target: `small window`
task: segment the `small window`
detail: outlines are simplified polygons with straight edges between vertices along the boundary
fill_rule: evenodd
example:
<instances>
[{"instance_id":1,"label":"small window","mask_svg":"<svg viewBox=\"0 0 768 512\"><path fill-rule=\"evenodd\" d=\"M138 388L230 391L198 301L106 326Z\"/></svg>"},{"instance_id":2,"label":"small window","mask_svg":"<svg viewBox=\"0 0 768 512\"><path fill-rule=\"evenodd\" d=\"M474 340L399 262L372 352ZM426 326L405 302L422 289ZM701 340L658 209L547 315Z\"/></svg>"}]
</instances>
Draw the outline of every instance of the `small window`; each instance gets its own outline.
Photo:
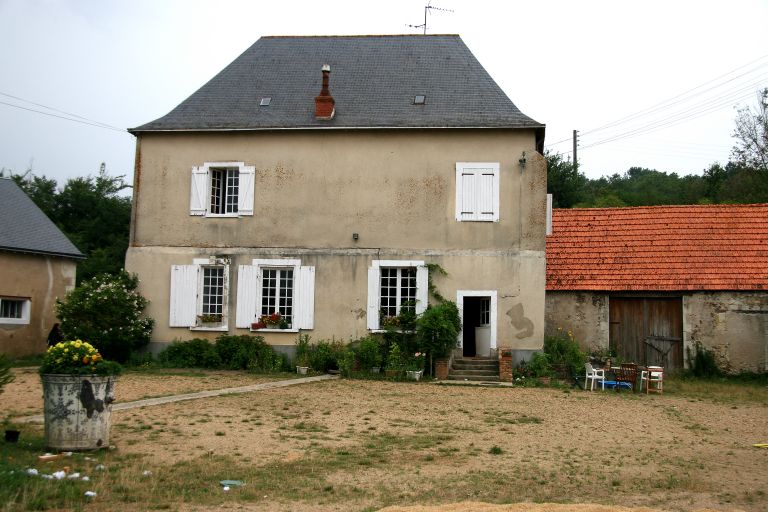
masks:
<instances>
[{"instance_id":1,"label":"small window","mask_svg":"<svg viewBox=\"0 0 768 512\"><path fill-rule=\"evenodd\" d=\"M261 98L260 105L261 106L269 106L271 102L271 97L263 97L265 98Z\"/></svg>"},{"instance_id":2,"label":"small window","mask_svg":"<svg viewBox=\"0 0 768 512\"><path fill-rule=\"evenodd\" d=\"M210 169L211 190L210 209L210 213L220 215L237 213L238 209L239 169Z\"/></svg>"},{"instance_id":3,"label":"small window","mask_svg":"<svg viewBox=\"0 0 768 512\"><path fill-rule=\"evenodd\" d=\"M483 163L457 162L456 167L456 221L474 221L497 222L499 218L499 194L500 182L499 163Z\"/></svg>"},{"instance_id":4,"label":"small window","mask_svg":"<svg viewBox=\"0 0 768 512\"><path fill-rule=\"evenodd\" d=\"M30 300L28 299L10 298L0 298L0 324L29 324L29 318Z\"/></svg>"},{"instance_id":5,"label":"small window","mask_svg":"<svg viewBox=\"0 0 768 512\"><path fill-rule=\"evenodd\" d=\"M199 167L192 167L190 199L190 215L213 217L230 217L253 216L253 208L255 167L246 165L242 162L219 162L217 163L206 163Z\"/></svg>"},{"instance_id":6,"label":"small window","mask_svg":"<svg viewBox=\"0 0 768 512\"><path fill-rule=\"evenodd\" d=\"M421 105L425 104L426 96L424 95L416 95L414 98L414 104L417 105Z\"/></svg>"}]
</instances>

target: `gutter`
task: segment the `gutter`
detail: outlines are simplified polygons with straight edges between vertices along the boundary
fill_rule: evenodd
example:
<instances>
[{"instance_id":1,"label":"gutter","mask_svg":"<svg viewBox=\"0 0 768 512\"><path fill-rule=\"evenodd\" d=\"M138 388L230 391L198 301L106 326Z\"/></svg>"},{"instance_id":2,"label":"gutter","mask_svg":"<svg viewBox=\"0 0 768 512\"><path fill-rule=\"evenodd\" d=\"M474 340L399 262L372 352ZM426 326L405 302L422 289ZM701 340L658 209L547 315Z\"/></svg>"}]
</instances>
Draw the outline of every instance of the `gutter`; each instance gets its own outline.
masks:
<instances>
[{"instance_id":1,"label":"gutter","mask_svg":"<svg viewBox=\"0 0 768 512\"><path fill-rule=\"evenodd\" d=\"M368 130L441 130L445 129L462 130L487 130L510 129L523 129L544 130L546 125L537 124L528 126L417 126L409 126L405 127L391 126L345 126L313 126L291 127L260 127L238 128L183 128L151 129L131 128L126 131L134 135L139 133L198 132L234 132L257 131L293 131L332 130L345 131Z\"/></svg>"},{"instance_id":2,"label":"gutter","mask_svg":"<svg viewBox=\"0 0 768 512\"><path fill-rule=\"evenodd\" d=\"M38 250L9 247L0 246L0 251L14 252L16 253L36 255L43 256L50 256L59 257L78 260L84 260L88 257L80 253L76 254L47 251L42 251Z\"/></svg>"}]
</instances>

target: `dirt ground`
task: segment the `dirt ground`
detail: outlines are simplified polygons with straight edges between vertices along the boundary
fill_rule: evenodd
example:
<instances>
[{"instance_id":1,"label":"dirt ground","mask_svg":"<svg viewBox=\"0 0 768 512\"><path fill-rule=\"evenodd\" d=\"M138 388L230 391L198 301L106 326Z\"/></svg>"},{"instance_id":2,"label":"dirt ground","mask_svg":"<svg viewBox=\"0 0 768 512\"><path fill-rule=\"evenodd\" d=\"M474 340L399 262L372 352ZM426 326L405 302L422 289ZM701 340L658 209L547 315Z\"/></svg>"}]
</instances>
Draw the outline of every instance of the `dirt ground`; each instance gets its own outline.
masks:
<instances>
[{"instance_id":1,"label":"dirt ground","mask_svg":"<svg viewBox=\"0 0 768 512\"><path fill-rule=\"evenodd\" d=\"M143 466L155 474L225 456L233 478L253 479L248 500L218 505L216 510L372 510L393 504L385 511L585 512L673 510L768 511L768 450L755 449L752 444L768 442L768 390L764 402L712 400L667 394L654 396L537 388L486 388L413 383L339 380L113 412L112 441L121 453L139 456ZM199 377L130 375L121 379L116 390L118 401L253 383L265 378L216 371L204 380ZM27 390L40 388L35 375L23 374L0 395L0 407L29 414L41 411L40 399ZM322 485L307 484L298 497L278 488L266 490L255 483L259 467L287 478L307 478L308 466L319 473ZM182 510L214 510L189 503ZM580 503L584 505L558 505L541 502ZM403 505L442 504L435 508Z\"/></svg>"}]
</instances>

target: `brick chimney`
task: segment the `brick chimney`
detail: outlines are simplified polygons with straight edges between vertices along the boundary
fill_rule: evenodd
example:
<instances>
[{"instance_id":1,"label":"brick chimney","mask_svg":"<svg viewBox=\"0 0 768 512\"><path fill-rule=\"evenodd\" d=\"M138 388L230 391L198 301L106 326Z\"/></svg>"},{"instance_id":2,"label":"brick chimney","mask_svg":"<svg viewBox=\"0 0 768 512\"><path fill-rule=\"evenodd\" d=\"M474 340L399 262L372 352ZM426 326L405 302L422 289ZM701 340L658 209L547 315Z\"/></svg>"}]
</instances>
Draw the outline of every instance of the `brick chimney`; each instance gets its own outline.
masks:
<instances>
[{"instance_id":1,"label":"brick chimney","mask_svg":"<svg viewBox=\"0 0 768 512\"><path fill-rule=\"evenodd\" d=\"M329 89L329 85L330 65L326 64L322 66L322 89L319 95L315 99L315 115L318 120L329 120L333 118L335 113L335 101L331 95Z\"/></svg>"}]
</instances>

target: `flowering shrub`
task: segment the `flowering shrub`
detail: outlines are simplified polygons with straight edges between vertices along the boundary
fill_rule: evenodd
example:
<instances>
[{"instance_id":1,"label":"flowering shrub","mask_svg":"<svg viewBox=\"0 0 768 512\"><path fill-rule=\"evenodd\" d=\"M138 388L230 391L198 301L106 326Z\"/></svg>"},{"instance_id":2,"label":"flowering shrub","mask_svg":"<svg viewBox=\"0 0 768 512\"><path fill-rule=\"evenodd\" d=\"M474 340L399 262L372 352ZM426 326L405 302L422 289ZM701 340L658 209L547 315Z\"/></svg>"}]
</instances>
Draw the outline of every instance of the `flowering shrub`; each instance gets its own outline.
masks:
<instances>
[{"instance_id":1,"label":"flowering shrub","mask_svg":"<svg viewBox=\"0 0 768 512\"><path fill-rule=\"evenodd\" d=\"M127 361L132 352L148 344L154 321L142 315L148 301L137 292L138 278L122 270L118 275L100 275L84 282L66 296L64 300L56 300L56 312L61 321L61 329L67 339L87 339L107 358L123 362Z\"/></svg>"},{"instance_id":2,"label":"flowering shrub","mask_svg":"<svg viewBox=\"0 0 768 512\"><path fill-rule=\"evenodd\" d=\"M408 370L413 371L418 371L424 369L425 363L426 353L416 352L410 360L408 364Z\"/></svg>"},{"instance_id":3,"label":"flowering shrub","mask_svg":"<svg viewBox=\"0 0 768 512\"><path fill-rule=\"evenodd\" d=\"M97 349L89 343L79 340L62 342L48 348L39 370L40 374L60 374L83 375L91 374L106 375L115 375L121 372L120 364L109 361L105 361Z\"/></svg>"}]
</instances>

